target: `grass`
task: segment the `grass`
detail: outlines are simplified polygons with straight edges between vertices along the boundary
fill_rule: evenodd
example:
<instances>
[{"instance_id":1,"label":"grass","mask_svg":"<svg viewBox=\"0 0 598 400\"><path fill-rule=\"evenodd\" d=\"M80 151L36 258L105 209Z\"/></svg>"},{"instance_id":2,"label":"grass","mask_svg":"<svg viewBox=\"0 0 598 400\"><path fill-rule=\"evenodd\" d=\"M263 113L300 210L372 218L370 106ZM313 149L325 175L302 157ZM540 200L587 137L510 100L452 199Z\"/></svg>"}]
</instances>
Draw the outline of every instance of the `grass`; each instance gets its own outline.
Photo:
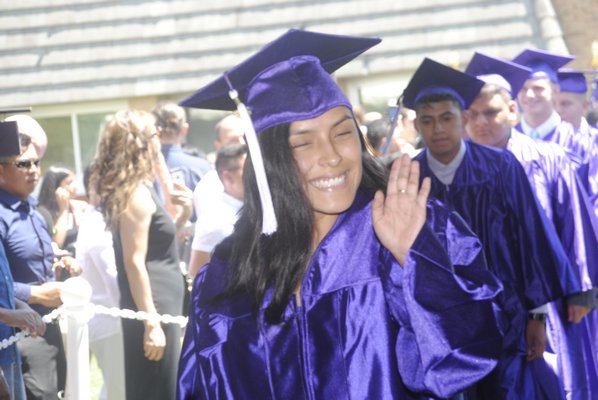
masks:
<instances>
[{"instance_id":1,"label":"grass","mask_svg":"<svg viewBox=\"0 0 598 400\"><path fill-rule=\"evenodd\" d=\"M91 389L90 398L92 400L99 400L101 390L103 383L103 378L102 373L97 363L97 361L93 355L91 355L90 360L90 391Z\"/></svg>"}]
</instances>

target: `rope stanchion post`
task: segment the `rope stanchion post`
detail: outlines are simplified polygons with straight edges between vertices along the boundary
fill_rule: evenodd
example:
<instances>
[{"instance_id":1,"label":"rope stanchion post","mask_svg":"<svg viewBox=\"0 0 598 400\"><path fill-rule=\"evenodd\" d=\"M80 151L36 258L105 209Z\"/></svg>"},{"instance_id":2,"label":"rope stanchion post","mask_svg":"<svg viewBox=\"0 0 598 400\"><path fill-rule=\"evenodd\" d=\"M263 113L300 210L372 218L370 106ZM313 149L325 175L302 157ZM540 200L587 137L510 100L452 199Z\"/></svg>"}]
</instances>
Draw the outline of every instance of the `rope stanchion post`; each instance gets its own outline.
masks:
<instances>
[{"instance_id":1,"label":"rope stanchion post","mask_svg":"<svg viewBox=\"0 0 598 400\"><path fill-rule=\"evenodd\" d=\"M90 317L90 302L92 291L91 285L84 279L80 277L74 277L66 280L61 291L61 297L66 313L68 331L66 343L67 367L66 400L90 400L89 344L88 327L87 323Z\"/></svg>"}]
</instances>

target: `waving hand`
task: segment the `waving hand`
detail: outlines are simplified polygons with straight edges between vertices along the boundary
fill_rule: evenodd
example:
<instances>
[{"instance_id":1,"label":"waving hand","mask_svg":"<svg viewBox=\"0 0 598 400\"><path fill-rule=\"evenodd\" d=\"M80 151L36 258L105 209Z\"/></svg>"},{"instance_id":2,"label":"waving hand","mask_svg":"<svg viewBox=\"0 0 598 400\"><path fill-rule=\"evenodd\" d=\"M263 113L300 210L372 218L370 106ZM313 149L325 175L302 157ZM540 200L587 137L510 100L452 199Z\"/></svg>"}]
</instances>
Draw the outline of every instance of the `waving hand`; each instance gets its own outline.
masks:
<instances>
[{"instance_id":1,"label":"waving hand","mask_svg":"<svg viewBox=\"0 0 598 400\"><path fill-rule=\"evenodd\" d=\"M403 266L408 251L414 242L426 219L426 204L431 185L429 177L424 179L421 188L419 188L419 162L410 160L408 155L404 155L399 159L395 160L392 166L387 187L386 196L380 191L377 192L372 205L373 225L376 233L380 241L393 255L399 263Z\"/></svg>"}]
</instances>

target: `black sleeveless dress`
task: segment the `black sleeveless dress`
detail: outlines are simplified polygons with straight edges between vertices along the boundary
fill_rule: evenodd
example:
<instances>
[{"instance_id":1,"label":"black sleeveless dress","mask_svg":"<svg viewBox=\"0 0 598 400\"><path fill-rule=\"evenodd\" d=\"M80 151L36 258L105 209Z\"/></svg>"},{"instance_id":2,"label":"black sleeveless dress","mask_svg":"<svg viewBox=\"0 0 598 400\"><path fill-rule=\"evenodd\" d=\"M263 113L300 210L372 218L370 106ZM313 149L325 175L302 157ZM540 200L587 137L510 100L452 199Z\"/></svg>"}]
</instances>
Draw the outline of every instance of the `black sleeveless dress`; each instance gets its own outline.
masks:
<instances>
[{"instance_id":1,"label":"black sleeveless dress","mask_svg":"<svg viewBox=\"0 0 598 400\"><path fill-rule=\"evenodd\" d=\"M165 400L174 399L176 394L176 381L181 342L181 327L176 324L162 324L166 339L166 346L163 358L159 361L151 361L145 358L143 349L144 327L142 321L121 318L123 331L126 381L126 400L148 399ZM176 228L171 218L161 204L153 188L149 188L157 210L152 216L149 231L146 265L150 281L153 300L158 313L162 314L181 315L183 306L184 288L184 280L179 268L179 261L176 243ZM124 269L122 245L120 234L117 229L113 234L116 263L118 274L118 282L121 295L120 307L137 311L130 289L128 278Z\"/></svg>"}]
</instances>

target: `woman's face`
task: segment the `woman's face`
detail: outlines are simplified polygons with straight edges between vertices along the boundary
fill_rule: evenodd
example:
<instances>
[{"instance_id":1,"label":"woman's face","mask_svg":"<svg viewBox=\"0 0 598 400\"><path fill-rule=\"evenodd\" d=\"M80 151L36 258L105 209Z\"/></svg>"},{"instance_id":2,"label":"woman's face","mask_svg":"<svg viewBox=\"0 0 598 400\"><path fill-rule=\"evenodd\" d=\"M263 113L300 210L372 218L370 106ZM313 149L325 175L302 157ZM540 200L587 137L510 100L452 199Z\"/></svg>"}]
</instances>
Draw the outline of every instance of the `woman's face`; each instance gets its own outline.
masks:
<instances>
[{"instance_id":1,"label":"woman's face","mask_svg":"<svg viewBox=\"0 0 598 400\"><path fill-rule=\"evenodd\" d=\"M335 219L341 213L347 210L353 202L362 178L362 151L359 133L350 110L345 107L341 106L332 109L316 118L290 123L289 144L303 182L304 190L314 212L316 219L331 216Z\"/></svg>"},{"instance_id":2,"label":"woman's face","mask_svg":"<svg viewBox=\"0 0 598 400\"><path fill-rule=\"evenodd\" d=\"M69 192L71 196L75 195L76 188L75 175L71 173L69 175L62 179L59 186L65 189Z\"/></svg>"}]
</instances>

